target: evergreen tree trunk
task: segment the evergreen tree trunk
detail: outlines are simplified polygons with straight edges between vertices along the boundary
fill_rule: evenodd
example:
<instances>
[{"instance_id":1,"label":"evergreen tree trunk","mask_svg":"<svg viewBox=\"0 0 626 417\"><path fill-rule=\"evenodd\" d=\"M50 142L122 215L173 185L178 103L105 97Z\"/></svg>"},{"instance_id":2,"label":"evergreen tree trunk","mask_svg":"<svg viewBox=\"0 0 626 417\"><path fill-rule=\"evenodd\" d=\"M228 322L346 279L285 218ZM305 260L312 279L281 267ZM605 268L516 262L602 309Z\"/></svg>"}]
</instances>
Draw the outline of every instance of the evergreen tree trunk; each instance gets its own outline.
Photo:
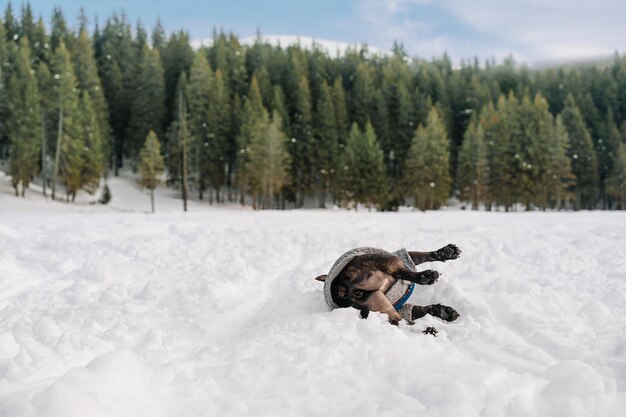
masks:
<instances>
[{"instance_id":1,"label":"evergreen tree trunk","mask_svg":"<svg viewBox=\"0 0 626 417\"><path fill-rule=\"evenodd\" d=\"M273 184L270 182L269 186L268 199L267 197L268 205L268 209L271 209L272 207L273 198L274 198Z\"/></svg>"},{"instance_id":2,"label":"evergreen tree trunk","mask_svg":"<svg viewBox=\"0 0 626 417\"><path fill-rule=\"evenodd\" d=\"M320 190L318 199L318 208L325 208L326 192L326 184L322 179L321 187L320 185Z\"/></svg>"},{"instance_id":3,"label":"evergreen tree trunk","mask_svg":"<svg viewBox=\"0 0 626 417\"><path fill-rule=\"evenodd\" d=\"M152 188L150 189L151 207L151 212L153 213L155 212L154 201L154 189Z\"/></svg>"},{"instance_id":4,"label":"evergreen tree trunk","mask_svg":"<svg viewBox=\"0 0 626 417\"><path fill-rule=\"evenodd\" d=\"M184 211L185 213L187 210L188 189L187 168L187 154L186 131L186 115L183 110L182 91L179 94L179 118L181 127L180 128L180 135L182 150L182 192Z\"/></svg>"},{"instance_id":5,"label":"evergreen tree trunk","mask_svg":"<svg viewBox=\"0 0 626 417\"><path fill-rule=\"evenodd\" d=\"M122 164L122 140L118 137L116 135L115 142L115 153L114 170L114 174L116 177L119 176L119 168L121 168Z\"/></svg>"},{"instance_id":6,"label":"evergreen tree trunk","mask_svg":"<svg viewBox=\"0 0 626 417\"><path fill-rule=\"evenodd\" d=\"M58 133L55 154L55 158L52 187L52 198L54 201L55 197L56 185L57 182L58 168L60 156L62 138L63 126L63 106L60 106L59 111Z\"/></svg>"},{"instance_id":7,"label":"evergreen tree trunk","mask_svg":"<svg viewBox=\"0 0 626 417\"><path fill-rule=\"evenodd\" d=\"M41 164L42 162L41 174L43 191L43 195L47 197L46 190L46 179L47 181L46 174L46 137L45 120L45 116L42 111L42 153L41 155L42 159Z\"/></svg>"}]
</instances>

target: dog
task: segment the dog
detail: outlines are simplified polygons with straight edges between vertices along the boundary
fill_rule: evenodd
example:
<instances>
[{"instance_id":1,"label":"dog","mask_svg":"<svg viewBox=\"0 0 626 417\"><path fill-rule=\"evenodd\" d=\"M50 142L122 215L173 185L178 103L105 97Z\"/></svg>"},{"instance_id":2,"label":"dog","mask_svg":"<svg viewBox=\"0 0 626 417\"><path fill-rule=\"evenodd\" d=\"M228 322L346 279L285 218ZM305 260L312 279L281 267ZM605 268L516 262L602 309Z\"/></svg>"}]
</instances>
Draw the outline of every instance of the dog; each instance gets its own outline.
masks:
<instances>
[{"instance_id":1,"label":"dog","mask_svg":"<svg viewBox=\"0 0 626 417\"><path fill-rule=\"evenodd\" d=\"M328 274L317 276L316 280L324 282L325 299L331 308L342 308L353 307L359 310L362 318L366 318L371 311L387 314L390 323L396 325L404 318L410 325L416 320L428 314L448 322L454 321L459 317L459 313L451 307L440 304L422 306L405 303L416 285L431 285L438 281L439 273L430 269L418 272L416 266L423 263L436 261L443 262L459 258L461 251L455 244L449 244L437 250L429 252L407 251L403 249L392 253L376 248L357 248L344 254L335 263Z\"/></svg>"}]
</instances>

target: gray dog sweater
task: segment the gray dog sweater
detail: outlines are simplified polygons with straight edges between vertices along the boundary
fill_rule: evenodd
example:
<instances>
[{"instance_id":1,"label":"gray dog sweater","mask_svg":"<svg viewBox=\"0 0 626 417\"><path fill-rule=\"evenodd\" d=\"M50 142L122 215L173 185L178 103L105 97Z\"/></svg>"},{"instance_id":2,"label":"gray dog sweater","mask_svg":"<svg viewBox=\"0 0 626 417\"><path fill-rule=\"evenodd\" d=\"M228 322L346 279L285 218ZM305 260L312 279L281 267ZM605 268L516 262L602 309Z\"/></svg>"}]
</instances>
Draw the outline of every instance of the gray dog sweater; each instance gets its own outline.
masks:
<instances>
[{"instance_id":1,"label":"gray dog sweater","mask_svg":"<svg viewBox=\"0 0 626 417\"><path fill-rule=\"evenodd\" d=\"M391 253L381 249L368 247L354 248L340 256L331 268L324 283L324 295L327 303L333 310L340 307L333 301L331 291L331 285L333 281L350 261L358 256L369 254L384 254L396 256L402 260L407 268L416 271L417 269L415 264L409 255L406 249L403 248ZM394 285L384 294L388 298L393 305L400 304L395 308L406 321L411 322L411 306L405 303L413 290L414 284L408 281L398 279Z\"/></svg>"}]
</instances>

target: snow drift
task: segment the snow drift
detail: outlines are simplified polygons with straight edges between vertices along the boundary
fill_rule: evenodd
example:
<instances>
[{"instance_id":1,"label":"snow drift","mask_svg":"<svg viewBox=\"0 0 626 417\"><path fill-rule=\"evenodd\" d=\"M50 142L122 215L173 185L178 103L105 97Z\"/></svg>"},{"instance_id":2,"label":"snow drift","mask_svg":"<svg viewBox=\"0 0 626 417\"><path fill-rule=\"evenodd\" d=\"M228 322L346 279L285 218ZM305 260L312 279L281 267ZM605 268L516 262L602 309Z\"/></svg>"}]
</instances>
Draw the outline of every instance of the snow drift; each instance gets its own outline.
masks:
<instances>
[{"instance_id":1,"label":"snow drift","mask_svg":"<svg viewBox=\"0 0 626 417\"><path fill-rule=\"evenodd\" d=\"M50 416L295 416L388 416L409 415L448 416L616 416L626 408L626 213L606 212L564 213L519 213L435 212L381 213L328 211L256 212L206 208L196 203L196 212L151 215L96 206L22 201L3 193L0 200L0 415L13 417ZM362 321L354 309L328 310L316 276L327 271L338 255L356 246L434 250L450 242L464 250L461 259L443 264L424 264L443 273L437 285L417 288L410 301L420 304L439 302L455 307L462 316L451 325L429 317L413 326L392 327L377 313ZM432 324L440 331L437 338L420 333ZM113 183L114 202L124 195Z\"/></svg>"}]
</instances>

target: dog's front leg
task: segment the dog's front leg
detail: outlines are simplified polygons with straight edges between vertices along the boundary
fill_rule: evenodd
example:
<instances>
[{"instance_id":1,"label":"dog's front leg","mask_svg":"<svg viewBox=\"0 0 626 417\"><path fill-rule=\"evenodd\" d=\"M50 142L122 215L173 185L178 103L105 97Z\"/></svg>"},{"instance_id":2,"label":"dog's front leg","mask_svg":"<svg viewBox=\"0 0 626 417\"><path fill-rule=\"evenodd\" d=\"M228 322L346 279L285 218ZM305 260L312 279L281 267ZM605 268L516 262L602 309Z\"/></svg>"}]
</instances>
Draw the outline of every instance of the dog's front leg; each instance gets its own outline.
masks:
<instances>
[{"instance_id":1,"label":"dog's front leg","mask_svg":"<svg viewBox=\"0 0 626 417\"><path fill-rule=\"evenodd\" d=\"M430 262L439 261L444 262L448 260L452 260L456 259L461 255L461 251L455 244L449 244L435 251L427 252L410 251L408 252L411 258L416 265L426 262Z\"/></svg>"},{"instance_id":2,"label":"dog's front leg","mask_svg":"<svg viewBox=\"0 0 626 417\"><path fill-rule=\"evenodd\" d=\"M398 325L401 320L402 320L402 316L397 312L391 302L387 299L382 291L378 290L371 293L369 297L361 303L369 311L379 312L387 314L389 319L389 322L394 325ZM361 309L361 316L365 318L367 314L363 315L363 309Z\"/></svg>"}]
</instances>

